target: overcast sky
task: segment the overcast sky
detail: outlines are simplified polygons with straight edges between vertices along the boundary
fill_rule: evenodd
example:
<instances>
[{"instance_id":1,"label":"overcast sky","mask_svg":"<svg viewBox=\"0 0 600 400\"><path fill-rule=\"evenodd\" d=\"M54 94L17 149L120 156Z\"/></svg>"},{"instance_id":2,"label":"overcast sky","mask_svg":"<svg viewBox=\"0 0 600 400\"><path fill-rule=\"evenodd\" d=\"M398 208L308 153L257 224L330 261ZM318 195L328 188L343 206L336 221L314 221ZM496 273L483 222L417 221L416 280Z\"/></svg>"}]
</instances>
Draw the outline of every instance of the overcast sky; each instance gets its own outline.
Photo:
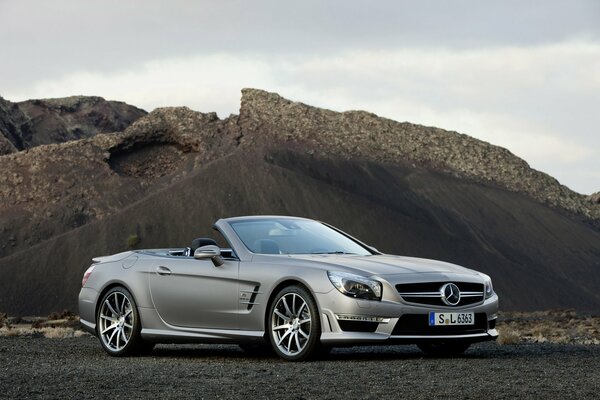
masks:
<instances>
[{"instance_id":1,"label":"overcast sky","mask_svg":"<svg viewBox=\"0 0 600 400\"><path fill-rule=\"evenodd\" d=\"M334 110L363 109L393 119L455 130L504 147L578 192L589 194L600 189L600 1L523 1L422 1L246 1L162 1L0 0L0 96L12 101L83 94L125 101L150 111L156 107L184 105L201 112L216 111L222 117L238 112L241 87L254 87L277 92L285 97Z\"/></svg>"}]
</instances>

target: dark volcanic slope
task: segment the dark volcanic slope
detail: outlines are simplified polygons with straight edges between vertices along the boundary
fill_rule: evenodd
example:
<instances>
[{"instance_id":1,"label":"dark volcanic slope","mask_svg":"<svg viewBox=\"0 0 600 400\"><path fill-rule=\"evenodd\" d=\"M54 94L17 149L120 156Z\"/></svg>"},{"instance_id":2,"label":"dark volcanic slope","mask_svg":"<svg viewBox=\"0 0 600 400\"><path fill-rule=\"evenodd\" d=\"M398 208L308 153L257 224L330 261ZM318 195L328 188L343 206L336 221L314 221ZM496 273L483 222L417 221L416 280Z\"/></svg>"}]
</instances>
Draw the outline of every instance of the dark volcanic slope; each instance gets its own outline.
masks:
<instances>
[{"instance_id":1,"label":"dark volcanic slope","mask_svg":"<svg viewBox=\"0 0 600 400\"><path fill-rule=\"evenodd\" d=\"M90 137L100 133L104 133L121 131L146 114L143 110L121 102L107 101L100 97L74 96L65 98L35 100L13 103L0 98L0 155L30 148L44 144L61 143L72 140Z\"/></svg>"},{"instance_id":2,"label":"dark volcanic slope","mask_svg":"<svg viewBox=\"0 0 600 400\"><path fill-rule=\"evenodd\" d=\"M369 115L365 126L350 112L352 123L345 121L348 116L281 100L267 102L274 95L254 90L244 94L240 116L221 121L213 114L196 113L184 108L157 110L128 128L122 135L99 135L88 140L30 150L29 154L18 154L0 157L0 167L9 169L9 180L1 183L0 199L1 234L8 240L0 266L4 279L0 280L0 309L13 314L45 313L66 307L74 310L81 277L92 256L126 250L126 237L135 232L141 239L140 247L184 246L195 236L210 234L209 226L220 217L248 214L289 214L324 219L387 252L441 259L472 267L492 275L504 309L533 309L569 307L592 311L600 306L600 232L584 214L557 206L562 201L584 207L591 215L599 210L591 203L580 203L576 195L548 205L531 194L501 185L502 179L477 175L482 166L464 164L470 174L440 166L445 158L417 162L399 154L394 160L392 149L401 147L391 138L383 151L379 144L369 147L361 142L361 136L374 132L384 138L386 134L373 125L378 120ZM291 107L304 109L299 121L285 116ZM42 237L22 237L30 232L38 232L41 226L48 232ZM424 137L429 128L406 124ZM531 171L528 179L550 179L545 175ZM443 130L434 130L437 142L444 141ZM392 130L405 125L383 120ZM36 191L41 179L54 182ZM56 203L43 203L47 190ZM28 220L28 231L13 228ZM339 136L332 135L337 114ZM490 147L483 153L494 155L499 149ZM394 133L400 142L411 143L399 133ZM69 160L69 173L59 160ZM353 138L352 130L365 130ZM75 215L86 216L70 224ZM484 155L481 162L494 163L496 159L487 160ZM15 185L11 179L22 179L21 185ZM420 155L418 145L412 152Z\"/></svg>"}]
</instances>

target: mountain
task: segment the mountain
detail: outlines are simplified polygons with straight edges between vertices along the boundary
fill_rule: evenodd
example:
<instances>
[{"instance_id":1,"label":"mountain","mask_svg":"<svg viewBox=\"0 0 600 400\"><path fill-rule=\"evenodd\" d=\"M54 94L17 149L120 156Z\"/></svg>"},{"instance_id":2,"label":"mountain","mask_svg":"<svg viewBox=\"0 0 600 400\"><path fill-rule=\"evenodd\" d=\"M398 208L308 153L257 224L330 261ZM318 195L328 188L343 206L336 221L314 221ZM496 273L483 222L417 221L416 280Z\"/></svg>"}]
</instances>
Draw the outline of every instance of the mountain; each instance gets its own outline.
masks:
<instances>
[{"instance_id":1,"label":"mountain","mask_svg":"<svg viewBox=\"0 0 600 400\"><path fill-rule=\"evenodd\" d=\"M142 248L186 246L196 236L211 235L210 227L217 218L250 214L283 214L303 216L328 221L385 252L446 260L491 274L504 310L529 310L555 308L598 309L600 301L600 205L558 183L554 178L530 168L527 163L503 149L458 133L407 123L400 123L362 111L334 112L287 100L276 94L254 89L242 90L241 113L222 120L213 113L199 113L184 107L158 109L139 119L118 134L100 134L80 140L42 146L0 157L0 226L0 310L13 314L41 314L65 308L75 309L81 278L92 257L126 250L129 236L136 235Z\"/></svg>"},{"instance_id":2,"label":"mountain","mask_svg":"<svg viewBox=\"0 0 600 400\"><path fill-rule=\"evenodd\" d=\"M121 102L107 101L100 97L73 96L64 98L36 100L13 103L0 97L0 155L11 153L45 144L60 143L68 141L91 137L99 133L105 133L121 131L139 118L148 113L133 106Z\"/></svg>"}]
</instances>

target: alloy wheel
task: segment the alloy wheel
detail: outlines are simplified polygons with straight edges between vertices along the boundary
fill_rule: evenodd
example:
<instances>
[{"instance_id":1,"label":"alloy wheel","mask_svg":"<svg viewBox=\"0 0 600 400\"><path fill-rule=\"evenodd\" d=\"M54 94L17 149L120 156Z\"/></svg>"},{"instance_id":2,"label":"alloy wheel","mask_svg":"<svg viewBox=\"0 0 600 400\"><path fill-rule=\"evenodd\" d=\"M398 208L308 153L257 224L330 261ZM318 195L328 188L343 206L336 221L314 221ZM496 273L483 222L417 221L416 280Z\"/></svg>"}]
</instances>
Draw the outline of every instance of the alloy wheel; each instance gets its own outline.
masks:
<instances>
[{"instance_id":1,"label":"alloy wheel","mask_svg":"<svg viewBox=\"0 0 600 400\"><path fill-rule=\"evenodd\" d=\"M132 337L134 330L134 318L135 318L131 301L125 294L119 291L115 291L108 296L101 305L99 316L99 334L103 343L109 351L119 352L128 344Z\"/></svg>"},{"instance_id":2,"label":"alloy wheel","mask_svg":"<svg viewBox=\"0 0 600 400\"><path fill-rule=\"evenodd\" d=\"M311 333L311 311L306 301L298 293L290 292L280 297L273 309L271 320L271 328L275 344L282 353L288 356L293 356L297 355L303 351L309 342Z\"/></svg>"}]
</instances>

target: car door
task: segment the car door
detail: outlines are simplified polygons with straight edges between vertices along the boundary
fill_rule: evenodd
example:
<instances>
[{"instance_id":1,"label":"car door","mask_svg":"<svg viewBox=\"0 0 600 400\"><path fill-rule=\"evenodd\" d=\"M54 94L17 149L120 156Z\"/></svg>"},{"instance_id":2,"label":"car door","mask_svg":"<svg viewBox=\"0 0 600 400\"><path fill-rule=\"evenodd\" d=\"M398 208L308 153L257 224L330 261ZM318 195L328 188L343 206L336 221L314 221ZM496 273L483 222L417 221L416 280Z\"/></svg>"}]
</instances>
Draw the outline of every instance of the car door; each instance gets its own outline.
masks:
<instances>
[{"instance_id":1,"label":"car door","mask_svg":"<svg viewBox=\"0 0 600 400\"><path fill-rule=\"evenodd\" d=\"M173 256L175 257L162 257L154 266L149 281L152 299L156 309L162 319L171 325L183 327L221 329L238 329L238 304L237 300L239 261L226 259L223 265L216 267L211 260L197 260L191 257Z\"/></svg>"}]
</instances>

